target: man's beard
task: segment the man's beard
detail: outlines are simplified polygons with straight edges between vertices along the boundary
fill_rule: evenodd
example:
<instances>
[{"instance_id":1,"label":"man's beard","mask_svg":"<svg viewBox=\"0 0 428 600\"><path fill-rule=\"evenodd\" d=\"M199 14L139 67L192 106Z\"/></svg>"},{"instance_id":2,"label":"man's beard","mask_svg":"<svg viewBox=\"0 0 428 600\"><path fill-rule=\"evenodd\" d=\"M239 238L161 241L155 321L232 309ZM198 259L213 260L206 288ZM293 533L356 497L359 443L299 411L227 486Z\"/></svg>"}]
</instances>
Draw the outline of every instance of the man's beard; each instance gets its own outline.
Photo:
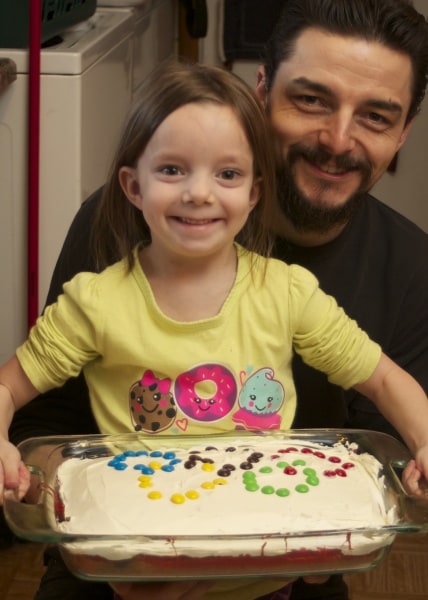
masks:
<instances>
[{"instance_id":1,"label":"man's beard","mask_svg":"<svg viewBox=\"0 0 428 600\"><path fill-rule=\"evenodd\" d=\"M321 148L312 148L299 144L294 144L289 150L287 161L277 174L278 198L281 210L298 232L305 232L326 233L336 226L346 224L352 217L361 205L365 198L368 190L372 172L369 161L353 159L346 155L340 155L335 157ZM330 206L326 203L317 205L298 188L292 172L293 166L297 160L302 158L315 165L335 164L337 169L360 171L361 181L359 188L339 206ZM334 184L320 183L320 192L334 186Z\"/></svg>"}]
</instances>

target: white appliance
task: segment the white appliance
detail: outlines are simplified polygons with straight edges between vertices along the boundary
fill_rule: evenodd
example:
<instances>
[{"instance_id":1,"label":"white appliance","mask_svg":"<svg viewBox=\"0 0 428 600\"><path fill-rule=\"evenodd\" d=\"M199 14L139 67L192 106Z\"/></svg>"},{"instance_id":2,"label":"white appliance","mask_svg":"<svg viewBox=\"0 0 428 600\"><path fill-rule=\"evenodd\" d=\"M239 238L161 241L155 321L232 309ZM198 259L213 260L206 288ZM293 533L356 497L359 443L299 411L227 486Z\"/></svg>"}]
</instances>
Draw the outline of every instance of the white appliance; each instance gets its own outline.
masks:
<instances>
[{"instance_id":1,"label":"white appliance","mask_svg":"<svg viewBox=\"0 0 428 600\"><path fill-rule=\"evenodd\" d=\"M107 10L111 9L116 11L120 8L131 15L134 23L132 80L133 96L136 96L143 80L157 64L176 54L177 38L177 0L98 0L98 5Z\"/></svg>"},{"instance_id":2,"label":"white appliance","mask_svg":"<svg viewBox=\"0 0 428 600\"><path fill-rule=\"evenodd\" d=\"M80 204L86 197L104 182L123 118L130 104L134 82L132 69L134 24L132 14L124 10L98 9L91 19L65 32L60 43L41 52L40 131L40 174L39 309L43 307L53 268L70 223ZM28 52L24 50L0 49L0 56L11 58L17 65L18 77L0 97L0 301L0 362L9 357L27 333L27 262L26 251L27 229L26 217L27 191L28 78Z\"/></svg>"}]
</instances>

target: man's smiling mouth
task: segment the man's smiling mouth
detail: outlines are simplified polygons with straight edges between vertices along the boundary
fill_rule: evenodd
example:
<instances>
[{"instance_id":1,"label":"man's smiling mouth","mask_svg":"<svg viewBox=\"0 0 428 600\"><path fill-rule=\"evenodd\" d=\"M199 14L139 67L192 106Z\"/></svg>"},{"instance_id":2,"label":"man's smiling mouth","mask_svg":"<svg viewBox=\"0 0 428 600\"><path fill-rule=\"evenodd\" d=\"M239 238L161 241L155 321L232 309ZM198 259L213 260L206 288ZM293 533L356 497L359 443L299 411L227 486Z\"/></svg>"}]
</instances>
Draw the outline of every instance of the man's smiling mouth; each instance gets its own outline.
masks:
<instances>
[{"instance_id":1,"label":"man's smiling mouth","mask_svg":"<svg viewBox=\"0 0 428 600\"><path fill-rule=\"evenodd\" d=\"M350 171L347 169L341 169L334 165L323 165L317 164L316 166L321 170L326 173L332 175L342 175Z\"/></svg>"}]
</instances>

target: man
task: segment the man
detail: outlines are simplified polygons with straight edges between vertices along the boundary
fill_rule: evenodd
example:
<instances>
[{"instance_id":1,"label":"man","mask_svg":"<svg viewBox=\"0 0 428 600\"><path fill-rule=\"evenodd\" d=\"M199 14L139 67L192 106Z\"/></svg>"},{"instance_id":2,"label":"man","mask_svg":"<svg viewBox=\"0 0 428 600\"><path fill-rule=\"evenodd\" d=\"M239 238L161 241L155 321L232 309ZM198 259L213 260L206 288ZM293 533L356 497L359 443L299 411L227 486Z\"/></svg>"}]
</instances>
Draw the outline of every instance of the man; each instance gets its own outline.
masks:
<instances>
[{"instance_id":1,"label":"man","mask_svg":"<svg viewBox=\"0 0 428 600\"><path fill-rule=\"evenodd\" d=\"M277 255L284 260L301 264L314 273L325 291L332 294L351 316L427 389L428 337L427 319L428 271L426 266L427 236L367 193L380 178L406 139L425 92L427 71L427 23L423 17L417 17L407 2L396 1L340 2L333 0L292 0L285 3L285 9L267 48L265 65L259 70L257 92L268 113L280 147L279 200L283 220L278 225ZM307 367L296 357L294 368L299 404L294 427L315 427L348 426L382 430L397 435L367 400L353 392L345 393L329 384L324 376ZM292 598L330 598L342 588L345 599L344 584L334 578L322 586L306 586L301 582L294 584ZM412 37L412 20L419 21L419 36Z\"/></svg>"},{"instance_id":2,"label":"man","mask_svg":"<svg viewBox=\"0 0 428 600\"><path fill-rule=\"evenodd\" d=\"M320 2L287 2L285 11L267 47L267 61L259 73L257 90L268 111L280 144L284 167L279 174L279 199L283 220L279 226L278 256L289 262L299 262L315 273L326 291L334 295L344 307L392 356L427 388L427 291L428 271L423 257L428 237L402 217L368 195L367 191L378 181L405 140L424 96L427 76L427 22L419 15L419 39L412 38L409 16L414 14L408 2L392 1L369 2L364 6L351 0L344 3L324 0ZM322 378L314 379L301 376L300 409L295 426L330 426L337 421L340 403L331 411L331 405L322 401L338 391L321 384ZM389 430L387 424L378 417L371 404L350 393L342 407L349 410L350 425ZM307 401L314 405L314 396L320 403L308 410ZM371 20L377 9L377 22Z\"/></svg>"},{"instance_id":3,"label":"man","mask_svg":"<svg viewBox=\"0 0 428 600\"><path fill-rule=\"evenodd\" d=\"M367 2L324 0L315 3L289 1L267 49L267 62L259 71L257 91L268 112L279 142L284 167L279 173L279 200L283 218L278 227L277 255L288 262L299 262L315 273L326 291L333 294L351 315L405 368L427 387L427 331L426 327L427 271L423 255L427 237L405 219L366 194L384 173L407 136L425 93L427 61L427 24L424 16L415 17L419 31L418 39L412 37L412 9L407 1L384 0ZM330 426L338 421L339 403L333 408L321 402L309 411L306 402L314 403L313 394L304 392L302 388L297 426ZM387 425L377 417L370 404L353 394L341 406L348 409L351 425L385 429ZM321 377L310 385L320 400L338 392L330 387L320 396ZM308 383L307 376L300 378L302 385Z\"/></svg>"},{"instance_id":4,"label":"man","mask_svg":"<svg viewBox=\"0 0 428 600\"><path fill-rule=\"evenodd\" d=\"M270 116L280 155L278 173L280 214L276 225L278 237L276 254L284 260L301 264L315 273L325 291L335 296L348 313L355 318L395 361L407 370L427 389L428 369L428 301L427 236L413 224L367 193L384 173L396 153L405 141L425 93L428 69L428 28L426 20L404 0L285 0L283 14L267 47L265 63L258 75L257 92ZM343 394L322 376L295 360L295 376L299 401L294 427L361 427L391 432L386 423L366 399L354 393ZM16 442L31 435L75 433L84 434L94 431L87 398L79 379L66 385L62 393L52 392L55 402L42 398L17 415L10 437ZM95 270L89 238L97 202L98 193L82 207L73 224L57 265L48 300L53 301L61 289L61 284L79 270ZM300 581L293 585L292 599L319 598L341 600L348 598L345 584L338 576L323 584L310 585ZM128 600L138 597L138 590L130 589L122 596ZM112 241L112 260L119 258Z\"/></svg>"}]
</instances>

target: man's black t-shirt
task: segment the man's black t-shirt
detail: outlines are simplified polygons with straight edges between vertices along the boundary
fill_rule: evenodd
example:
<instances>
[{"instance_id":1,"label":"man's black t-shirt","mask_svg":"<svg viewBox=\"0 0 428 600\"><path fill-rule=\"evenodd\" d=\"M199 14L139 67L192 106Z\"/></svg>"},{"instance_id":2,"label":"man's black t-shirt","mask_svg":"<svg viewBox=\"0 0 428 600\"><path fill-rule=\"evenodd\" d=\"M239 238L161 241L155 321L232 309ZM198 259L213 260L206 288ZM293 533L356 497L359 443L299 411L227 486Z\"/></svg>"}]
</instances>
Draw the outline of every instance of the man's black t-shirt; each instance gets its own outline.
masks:
<instances>
[{"instance_id":1,"label":"man's black t-shirt","mask_svg":"<svg viewBox=\"0 0 428 600\"><path fill-rule=\"evenodd\" d=\"M321 287L328 293L334 296L347 313L381 345L385 353L416 378L424 388L428 390L428 236L403 216L371 196L368 196L360 211L334 241L319 247L298 247L281 240L277 242L276 255L287 262L300 264L310 270L319 280ZM329 384L325 376L304 365L298 356L294 365L298 397L298 404L294 427L359 427L395 433L391 426L378 412L373 404L353 390L346 391Z\"/></svg>"}]
</instances>

